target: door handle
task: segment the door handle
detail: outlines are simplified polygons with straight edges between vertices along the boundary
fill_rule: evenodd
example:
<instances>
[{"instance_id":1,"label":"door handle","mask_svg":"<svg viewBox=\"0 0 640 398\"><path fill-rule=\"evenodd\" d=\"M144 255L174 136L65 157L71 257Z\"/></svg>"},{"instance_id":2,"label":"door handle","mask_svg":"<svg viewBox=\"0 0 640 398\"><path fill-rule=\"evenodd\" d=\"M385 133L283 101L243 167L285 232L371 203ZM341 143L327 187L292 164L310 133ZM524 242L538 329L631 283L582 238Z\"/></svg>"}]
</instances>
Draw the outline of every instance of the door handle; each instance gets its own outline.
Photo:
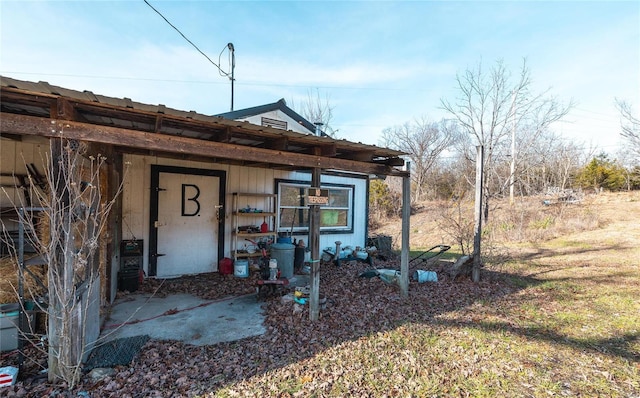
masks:
<instances>
[{"instance_id":1,"label":"door handle","mask_svg":"<svg viewBox=\"0 0 640 398\"><path fill-rule=\"evenodd\" d=\"M222 205L214 205L216 219L218 222L221 218L221 214L224 208L224 206Z\"/></svg>"},{"instance_id":2,"label":"door handle","mask_svg":"<svg viewBox=\"0 0 640 398\"><path fill-rule=\"evenodd\" d=\"M154 222L154 227L156 228L167 225L162 223L157 220L155 221Z\"/></svg>"}]
</instances>

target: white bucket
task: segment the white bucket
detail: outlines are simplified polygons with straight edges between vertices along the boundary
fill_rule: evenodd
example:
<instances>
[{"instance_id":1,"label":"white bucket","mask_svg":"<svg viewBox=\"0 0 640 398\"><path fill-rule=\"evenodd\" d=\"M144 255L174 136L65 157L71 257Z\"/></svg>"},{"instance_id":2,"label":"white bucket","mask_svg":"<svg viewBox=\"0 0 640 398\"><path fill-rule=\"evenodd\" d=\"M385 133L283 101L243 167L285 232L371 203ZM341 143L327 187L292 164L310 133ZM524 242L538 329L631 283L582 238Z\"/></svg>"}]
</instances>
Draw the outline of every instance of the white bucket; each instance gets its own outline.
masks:
<instances>
[{"instance_id":1,"label":"white bucket","mask_svg":"<svg viewBox=\"0 0 640 398\"><path fill-rule=\"evenodd\" d=\"M245 278L249 276L248 260L235 260L234 265L234 276L242 278Z\"/></svg>"},{"instance_id":2,"label":"white bucket","mask_svg":"<svg viewBox=\"0 0 640 398\"><path fill-rule=\"evenodd\" d=\"M436 272L432 271L416 270L414 273L413 278L419 282L417 283L432 282L437 282L438 280Z\"/></svg>"}]
</instances>

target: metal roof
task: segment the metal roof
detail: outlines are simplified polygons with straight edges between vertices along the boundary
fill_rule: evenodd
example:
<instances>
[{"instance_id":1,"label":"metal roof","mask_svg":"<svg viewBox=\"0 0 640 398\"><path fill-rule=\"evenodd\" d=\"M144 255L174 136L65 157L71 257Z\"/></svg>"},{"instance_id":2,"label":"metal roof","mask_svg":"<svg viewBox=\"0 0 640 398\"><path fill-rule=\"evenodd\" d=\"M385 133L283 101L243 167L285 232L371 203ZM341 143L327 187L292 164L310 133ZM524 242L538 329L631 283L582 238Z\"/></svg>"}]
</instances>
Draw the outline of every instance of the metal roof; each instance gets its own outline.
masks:
<instances>
[{"instance_id":1,"label":"metal roof","mask_svg":"<svg viewBox=\"0 0 640 398\"><path fill-rule=\"evenodd\" d=\"M262 114L267 112L279 110L293 119L308 130L310 134L315 134L316 129L315 125L302 116L286 105L286 101L283 99L276 101L278 102L252 107L233 111L222 113L215 115L222 117L235 120Z\"/></svg>"},{"instance_id":2,"label":"metal roof","mask_svg":"<svg viewBox=\"0 0 640 398\"><path fill-rule=\"evenodd\" d=\"M89 91L78 91L51 85L46 82L31 82L0 76L1 95L0 100L2 113L52 119L70 120L88 125L112 127L171 136L237 145L241 149L259 148L278 151L283 154L320 156L384 166L383 175L405 174L395 167L405 163L401 158L403 152L376 146L291 131L255 125L248 122L232 120L222 116L210 116L191 111L183 111L161 105L154 105L136 102L128 98L117 98L100 95ZM242 164L241 153L224 160L230 163ZM295 164L283 161L281 165L266 164L256 166L266 167L287 165L292 169L296 168ZM262 106L279 106L280 101ZM126 152L128 148L124 145L117 149ZM166 153L173 153L173 148L167 146ZM252 112L261 107L254 107ZM3 125L2 134L6 133Z\"/></svg>"}]
</instances>

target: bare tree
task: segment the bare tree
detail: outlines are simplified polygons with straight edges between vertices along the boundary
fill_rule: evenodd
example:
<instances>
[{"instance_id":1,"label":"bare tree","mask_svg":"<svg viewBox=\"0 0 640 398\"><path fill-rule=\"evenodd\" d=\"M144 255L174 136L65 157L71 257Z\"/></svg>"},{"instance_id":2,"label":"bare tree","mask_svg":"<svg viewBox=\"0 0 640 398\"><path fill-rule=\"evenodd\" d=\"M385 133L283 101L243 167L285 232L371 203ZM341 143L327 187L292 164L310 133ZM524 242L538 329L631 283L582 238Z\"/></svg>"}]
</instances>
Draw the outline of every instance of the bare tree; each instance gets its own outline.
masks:
<instances>
[{"instance_id":1,"label":"bare tree","mask_svg":"<svg viewBox=\"0 0 640 398\"><path fill-rule=\"evenodd\" d=\"M413 186L413 203L424 199L424 194L430 170L440 155L456 141L458 134L454 124L445 120L438 123L428 121L424 116L420 119L416 119L412 124L408 122L400 126L396 126L384 129L382 133L383 145L407 153L412 165L411 175Z\"/></svg>"},{"instance_id":2,"label":"bare tree","mask_svg":"<svg viewBox=\"0 0 640 398\"><path fill-rule=\"evenodd\" d=\"M531 74L525 59L516 77L512 76L502 61L497 61L495 65L486 72L480 62L476 69L468 69L456 77L459 96L453 101L441 99L442 107L450 113L464 132L472 138L476 145L481 145L485 148L483 211L485 221L489 218L489 199L502 193L514 180L511 176L518 177L519 170L510 171L505 175L498 167L508 157L518 157L520 149L513 149L512 139L521 140L520 148L530 146L554 122L558 121L567 114L571 106L561 106L556 99L548 96L549 90L537 93L532 92ZM473 150L467 150L468 156L473 157Z\"/></svg>"},{"instance_id":3,"label":"bare tree","mask_svg":"<svg viewBox=\"0 0 640 398\"><path fill-rule=\"evenodd\" d=\"M304 102L300 104L299 113L309 121L313 123L319 123L323 126L321 128L324 133L335 138L338 130L334 129L332 123L334 107L330 103L329 95L322 97L319 90L317 88L314 94L310 89L307 93L307 98Z\"/></svg>"},{"instance_id":4,"label":"bare tree","mask_svg":"<svg viewBox=\"0 0 640 398\"><path fill-rule=\"evenodd\" d=\"M547 192L551 189L562 191L573 188L573 178L577 173L593 155L594 148L588 149L581 143L563 139L550 131L540 135L536 142L528 146L523 146L519 152L518 161L516 169L520 171L516 189L523 195L533 195Z\"/></svg>"},{"instance_id":5,"label":"bare tree","mask_svg":"<svg viewBox=\"0 0 640 398\"><path fill-rule=\"evenodd\" d=\"M88 154L86 143L62 139L51 139L51 149L42 163L46 164L44 190L32 190L33 207L22 202L13 203L26 230L41 232L27 235L31 244L47 265L48 295L48 305L46 309L48 316L48 368L50 382L62 378L71 389L79 379L82 370L81 362L91 348L97 336L88 336L89 329L96 328L99 322L100 294L100 272L98 255L108 220L108 215L116 199L107 200L101 190L108 184L106 176L106 157L100 154ZM117 190L116 196L121 190L121 185ZM97 329L91 333L100 333Z\"/></svg>"},{"instance_id":6,"label":"bare tree","mask_svg":"<svg viewBox=\"0 0 640 398\"><path fill-rule=\"evenodd\" d=\"M630 145L630 150L636 154L636 156L640 157L640 120L637 114L632 110L632 106L627 102L617 99L616 104L621 114L622 122L621 120L622 128L621 135L627 140Z\"/></svg>"}]
</instances>

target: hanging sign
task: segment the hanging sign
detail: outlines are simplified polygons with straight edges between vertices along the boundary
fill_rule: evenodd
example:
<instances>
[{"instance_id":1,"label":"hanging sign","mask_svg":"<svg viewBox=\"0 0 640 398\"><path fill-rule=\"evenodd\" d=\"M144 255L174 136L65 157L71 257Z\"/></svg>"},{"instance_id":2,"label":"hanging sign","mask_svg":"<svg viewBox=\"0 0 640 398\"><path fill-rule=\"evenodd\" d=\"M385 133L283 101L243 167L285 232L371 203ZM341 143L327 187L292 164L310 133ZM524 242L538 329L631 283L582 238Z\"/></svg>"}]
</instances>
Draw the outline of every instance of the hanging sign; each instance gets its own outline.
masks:
<instances>
[{"instance_id":1,"label":"hanging sign","mask_svg":"<svg viewBox=\"0 0 640 398\"><path fill-rule=\"evenodd\" d=\"M307 196L307 201L309 205L328 205L329 201L329 189L312 188L314 187L308 189Z\"/></svg>"}]
</instances>

